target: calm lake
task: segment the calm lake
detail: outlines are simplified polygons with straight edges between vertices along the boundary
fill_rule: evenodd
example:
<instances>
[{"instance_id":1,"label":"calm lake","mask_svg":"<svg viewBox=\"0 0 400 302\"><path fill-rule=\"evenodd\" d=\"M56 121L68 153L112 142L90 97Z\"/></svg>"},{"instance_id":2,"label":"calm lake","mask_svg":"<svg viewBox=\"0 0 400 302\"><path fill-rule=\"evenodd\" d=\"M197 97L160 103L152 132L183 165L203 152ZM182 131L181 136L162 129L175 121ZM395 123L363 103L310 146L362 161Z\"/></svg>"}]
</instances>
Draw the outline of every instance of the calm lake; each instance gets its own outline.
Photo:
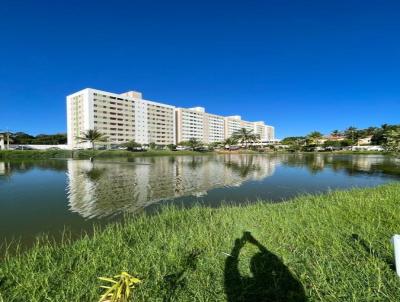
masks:
<instances>
[{"instance_id":1,"label":"calm lake","mask_svg":"<svg viewBox=\"0 0 400 302\"><path fill-rule=\"evenodd\" d=\"M287 154L277 155L248 155L233 154L229 155L156 157L147 157L128 159L80 160L53 160L37 161L21 160L0 162L0 239L2 243L17 239L24 245L31 245L36 235L45 232L58 239L65 228L75 236L92 229L93 224L102 225L121 218L123 213L138 213L144 211L155 212L161 204L172 203L187 206L199 203L209 206L217 206L224 202L233 203L251 202L260 199L272 202L278 202L303 193L313 193L355 187L369 187L400 179L400 159L378 155Z\"/></svg>"}]
</instances>

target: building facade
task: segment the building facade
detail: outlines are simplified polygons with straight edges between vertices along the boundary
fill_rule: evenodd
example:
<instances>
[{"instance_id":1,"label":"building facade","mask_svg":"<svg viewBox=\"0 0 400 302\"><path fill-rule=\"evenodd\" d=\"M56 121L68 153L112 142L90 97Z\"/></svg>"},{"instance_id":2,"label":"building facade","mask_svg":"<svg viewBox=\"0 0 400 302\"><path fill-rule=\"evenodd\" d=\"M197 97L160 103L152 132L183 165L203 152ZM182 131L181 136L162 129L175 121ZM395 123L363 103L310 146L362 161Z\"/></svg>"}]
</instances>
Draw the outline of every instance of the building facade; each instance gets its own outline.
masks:
<instances>
[{"instance_id":1,"label":"building facade","mask_svg":"<svg viewBox=\"0 0 400 302\"><path fill-rule=\"evenodd\" d=\"M225 117L205 112L204 107L184 108L177 108L173 106L143 99L142 93L134 91L118 94L88 88L67 96L67 120L68 146L73 149L91 147L89 142L81 142L79 138L88 130L96 129L107 137L107 145L118 145L133 140L140 144L147 144L154 143L158 145L176 144L194 138L204 143L220 142L229 137L234 133L242 128L253 131L260 136L262 142L272 141L275 139L274 128L261 122L250 122L242 120L240 116L231 116Z\"/></svg>"},{"instance_id":2,"label":"building facade","mask_svg":"<svg viewBox=\"0 0 400 302\"><path fill-rule=\"evenodd\" d=\"M176 131L177 143L184 141L187 141L191 138L195 138L204 143L222 142L225 138L225 134L224 117L213 114L206 113L204 107L196 107L192 108L176 108Z\"/></svg>"},{"instance_id":3,"label":"building facade","mask_svg":"<svg viewBox=\"0 0 400 302\"><path fill-rule=\"evenodd\" d=\"M107 137L108 144L121 144L133 140L141 144L145 144L154 143L164 145L175 143L175 119L174 106L172 106L142 99L142 94L133 91L121 94L116 94L93 89L84 89L67 97L67 115L68 145L74 148L88 148L90 143L81 143L79 138L85 132L90 129L96 129Z\"/></svg>"},{"instance_id":4,"label":"building facade","mask_svg":"<svg viewBox=\"0 0 400 302\"><path fill-rule=\"evenodd\" d=\"M253 122L245 121L241 119L241 116L231 116L225 117L225 138L231 137L234 133L243 128L249 131L254 131L252 132L260 137L260 141L264 143L271 142L275 140L275 132L274 127L267 125L263 121Z\"/></svg>"},{"instance_id":5,"label":"building facade","mask_svg":"<svg viewBox=\"0 0 400 302\"><path fill-rule=\"evenodd\" d=\"M4 144L5 138L4 140L4 135L0 133L0 150L4 150L5 148L5 142Z\"/></svg>"}]
</instances>

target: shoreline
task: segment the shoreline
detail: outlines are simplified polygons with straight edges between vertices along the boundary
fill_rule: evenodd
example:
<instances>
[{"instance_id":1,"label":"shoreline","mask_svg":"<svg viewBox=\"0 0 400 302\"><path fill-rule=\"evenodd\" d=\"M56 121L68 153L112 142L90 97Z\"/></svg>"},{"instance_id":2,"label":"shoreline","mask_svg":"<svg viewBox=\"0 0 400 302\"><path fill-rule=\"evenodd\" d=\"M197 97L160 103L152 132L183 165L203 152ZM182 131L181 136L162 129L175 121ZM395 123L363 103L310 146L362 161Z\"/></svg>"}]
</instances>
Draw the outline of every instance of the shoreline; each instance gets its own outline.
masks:
<instances>
[{"instance_id":1,"label":"shoreline","mask_svg":"<svg viewBox=\"0 0 400 302\"><path fill-rule=\"evenodd\" d=\"M224 278L226 262L236 241L246 231L250 232L269 252L277 257L303 288L309 300L361 301L385 299L394 301L400 299L399 280L391 266L392 252L390 237L399 231L400 219L396 215L400 193L400 183L393 183L370 188L336 191L318 195L303 195L278 204L262 203L234 206L227 205L219 208L199 207L184 209L166 206L157 214L150 216L144 214L111 224L100 231L73 242L66 239L63 243L56 245L43 241L28 251L6 257L0 264L0 291L5 301L41 301L47 299L62 301L90 301L98 299L98 276L111 276L125 270L140 277L144 281L135 291L134 301L149 301L162 300L166 296L167 277L185 270L184 290L174 291L174 299L179 301L204 300L224 301L226 297ZM240 272L249 275L249 262L258 250L249 244L244 247L239 257ZM196 269L185 269L185 257L196 251L198 256Z\"/></svg>"},{"instance_id":2,"label":"shoreline","mask_svg":"<svg viewBox=\"0 0 400 302\"><path fill-rule=\"evenodd\" d=\"M11 159L55 159L59 158L63 159L74 158L78 159L101 158L123 157L127 158L142 157L171 156L188 156L235 154L316 154L349 155L373 155L394 156L398 156L398 154L374 151L344 151L322 152L297 152L275 151L269 151L263 152L251 150L245 150L225 151L225 150L201 152L197 151L179 151L157 150L152 150L144 152L135 152L120 150L78 150L76 151L66 150L0 150L0 160Z\"/></svg>"}]
</instances>

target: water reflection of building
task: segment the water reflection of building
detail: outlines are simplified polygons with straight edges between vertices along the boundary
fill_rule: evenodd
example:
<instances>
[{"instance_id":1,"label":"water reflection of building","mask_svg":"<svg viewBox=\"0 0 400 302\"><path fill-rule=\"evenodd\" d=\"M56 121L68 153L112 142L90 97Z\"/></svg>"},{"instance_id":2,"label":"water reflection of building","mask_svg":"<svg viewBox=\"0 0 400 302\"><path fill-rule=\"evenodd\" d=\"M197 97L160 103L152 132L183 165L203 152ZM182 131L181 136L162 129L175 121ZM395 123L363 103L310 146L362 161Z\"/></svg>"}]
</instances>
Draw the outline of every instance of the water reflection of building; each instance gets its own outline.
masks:
<instances>
[{"instance_id":1,"label":"water reflection of building","mask_svg":"<svg viewBox=\"0 0 400 302\"><path fill-rule=\"evenodd\" d=\"M5 175L6 173L6 167L4 162L0 162L0 175Z\"/></svg>"},{"instance_id":2,"label":"water reflection of building","mask_svg":"<svg viewBox=\"0 0 400 302\"><path fill-rule=\"evenodd\" d=\"M11 175L11 170L12 172L11 166L9 162L0 162L0 176L5 176L7 177Z\"/></svg>"},{"instance_id":3,"label":"water reflection of building","mask_svg":"<svg viewBox=\"0 0 400 302\"><path fill-rule=\"evenodd\" d=\"M135 162L111 162L72 160L68 161L68 194L70 210L88 218L101 217L123 212L134 212L158 201L192 195L199 196L206 194L210 189L232 186L237 186L248 180L260 180L273 174L278 161L275 157L232 154L231 155L211 157L207 156L189 157L191 156L175 157L143 158L135 159Z\"/></svg>"}]
</instances>

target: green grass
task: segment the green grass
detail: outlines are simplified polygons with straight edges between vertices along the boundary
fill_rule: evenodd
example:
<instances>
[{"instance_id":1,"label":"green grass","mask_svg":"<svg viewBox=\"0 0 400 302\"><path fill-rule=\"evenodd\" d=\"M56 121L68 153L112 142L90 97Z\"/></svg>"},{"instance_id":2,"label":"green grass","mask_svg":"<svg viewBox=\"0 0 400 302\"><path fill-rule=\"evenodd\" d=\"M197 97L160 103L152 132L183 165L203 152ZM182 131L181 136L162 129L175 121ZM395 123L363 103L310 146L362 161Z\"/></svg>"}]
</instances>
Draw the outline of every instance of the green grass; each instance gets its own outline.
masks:
<instances>
[{"instance_id":1,"label":"green grass","mask_svg":"<svg viewBox=\"0 0 400 302\"><path fill-rule=\"evenodd\" d=\"M391 184L372 188L333 192L323 195L308 195L296 198L289 202L277 204L259 203L241 206L225 206L216 209L199 207L183 210L167 206L159 214L152 216L141 215L135 218L127 218L124 223L117 223L80 240L54 245L43 240L28 252L6 257L0 265L0 291L5 301L96 301L100 295L98 276L112 276L123 271L139 276L143 282L136 291L133 301L226 301L226 292L232 294L230 301L238 301L247 294L275 296L275 301L284 301L286 293L291 293L294 301L302 301L303 292L309 301L400 301L400 281L391 267L392 253L390 238L393 234L400 232L399 206L400 184ZM243 280L249 286L247 291L240 285L241 279L236 279L235 268L236 259L225 254L235 255L235 240L242 237L243 231L248 231L266 248L260 258L259 249L249 240L243 247L239 257L238 268L242 275L250 275L249 262L257 260L260 278L256 277Z\"/></svg>"},{"instance_id":2,"label":"green grass","mask_svg":"<svg viewBox=\"0 0 400 302\"><path fill-rule=\"evenodd\" d=\"M0 159L36 159L59 158L68 158L72 157L72 152L69 150L0 150Z\"/></svg>"}]
</instances>

